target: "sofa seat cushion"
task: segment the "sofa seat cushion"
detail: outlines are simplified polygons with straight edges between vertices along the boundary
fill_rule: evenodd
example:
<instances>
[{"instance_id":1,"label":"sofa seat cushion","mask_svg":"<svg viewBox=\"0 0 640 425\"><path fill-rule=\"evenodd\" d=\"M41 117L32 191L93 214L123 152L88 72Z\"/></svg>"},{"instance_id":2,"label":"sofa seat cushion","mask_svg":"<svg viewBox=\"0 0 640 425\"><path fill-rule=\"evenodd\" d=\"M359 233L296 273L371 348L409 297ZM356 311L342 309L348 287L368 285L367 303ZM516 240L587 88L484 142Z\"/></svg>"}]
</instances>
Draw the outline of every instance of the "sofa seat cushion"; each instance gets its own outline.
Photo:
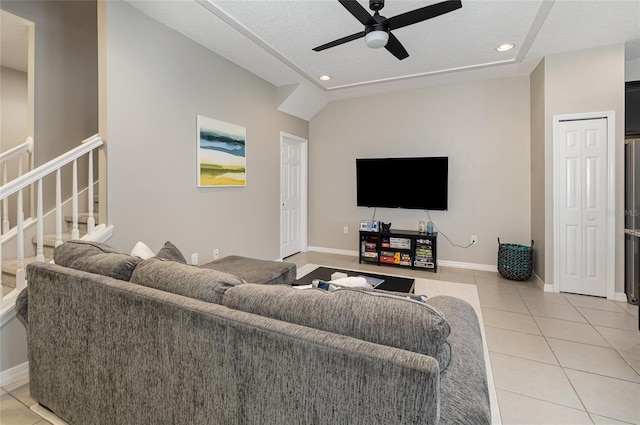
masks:
<instances>
[{"instance_id":1,"label":"sofa seat cushion","mask_svg":"<svg viewBox=\"0 0 640 425\"><path fill-rule=\"evenodd\" d=\"M245 282L240 277L219 271L204 269L194 266L155 257L143 261L137 266L131 278L131 282L141 285L169 292L212 303L221 304L224 293L230 288Z\"/></svg>"},{"instance_id":2,"label":"sofa seat cushion","mask_svg":"<svg viewBox=\"0 0 640 425\"><path fill-rule=\"evenodd\" d=\"M282 284L291 285L296 279L296 265L292 263L264 260L232 255L205 264L199 267L230 273L240 277L249 283L268 284Z\"/></svg>"},{"instance_id":3,"label":"sofa seat cushion","mask_svg":"<svg viewBox=\"0 0 640 425\"><path fill-rule=\"evenodd\" d=\"M437 360L442 371L450 363L451 351L447 338L451 331L448 323L442 313L427 304L404 297L351 288L340 289L335 291L326 291L319 289L297 289L282 285L269 286L252 284L247 284L230 288L224 295L222 304L230 308L355 338L430 356Z\"/></svg>"},{"instance_id":4,"label":"sofa seat cushion","mask_svg":"<svg viewBox=\"0 0 640 425\"><path fill-rule=\"evenodd\" d=\"M79 240L74 240L63 243L54 249L54 262L59 265L78 270L102 275L125 281L129 281L133 272L136 267L142 260L141 258L127 254L121 253L105 243Z\"/></svg>"}]
</instances>

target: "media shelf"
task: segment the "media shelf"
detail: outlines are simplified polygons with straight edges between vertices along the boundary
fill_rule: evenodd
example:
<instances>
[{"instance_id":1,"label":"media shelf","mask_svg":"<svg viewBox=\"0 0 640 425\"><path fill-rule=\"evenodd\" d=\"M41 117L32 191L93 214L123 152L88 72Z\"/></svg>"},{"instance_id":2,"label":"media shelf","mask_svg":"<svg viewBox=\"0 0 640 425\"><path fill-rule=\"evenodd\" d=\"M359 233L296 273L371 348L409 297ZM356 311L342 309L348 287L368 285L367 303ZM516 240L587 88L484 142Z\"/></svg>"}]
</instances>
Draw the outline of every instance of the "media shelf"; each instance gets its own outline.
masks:
<instances>
[{"instance_id":1,"label":"media shelf","mask_svg":"<svg viewBox=\"0 0 640 425\"><path fill-rule=\"evenodd\" d=\"M436 251L437 233L429 234L406 230L392 230L385 232L378 232L360 231L359 263L371 263L379 265L386 265L414 269L425 269L437 272L437 258Z\"/></svg>"}]
</instances>

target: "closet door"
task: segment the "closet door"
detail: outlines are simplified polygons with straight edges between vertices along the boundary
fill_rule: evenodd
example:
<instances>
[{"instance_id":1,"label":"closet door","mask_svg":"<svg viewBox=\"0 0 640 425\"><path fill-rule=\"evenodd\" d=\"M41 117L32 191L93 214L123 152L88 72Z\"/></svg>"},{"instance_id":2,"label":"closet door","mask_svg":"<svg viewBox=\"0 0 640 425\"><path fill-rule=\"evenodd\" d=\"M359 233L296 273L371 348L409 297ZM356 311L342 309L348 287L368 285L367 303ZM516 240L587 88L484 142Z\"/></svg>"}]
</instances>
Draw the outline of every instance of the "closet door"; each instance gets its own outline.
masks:
<instances>
[{"instance_id":1,"label":"closet door","mask_svg":"<svg viewBox=\"0 0 640 425\"><path fill-rule=\"evenodd\" d=\"M557 166L557 203L558 237L555 245L558 250L559 291L598 296L607 296L607 216L607 118L596 119L561 121L558 128L559 133L556 162Z\"/></svg>"}]
</instances>

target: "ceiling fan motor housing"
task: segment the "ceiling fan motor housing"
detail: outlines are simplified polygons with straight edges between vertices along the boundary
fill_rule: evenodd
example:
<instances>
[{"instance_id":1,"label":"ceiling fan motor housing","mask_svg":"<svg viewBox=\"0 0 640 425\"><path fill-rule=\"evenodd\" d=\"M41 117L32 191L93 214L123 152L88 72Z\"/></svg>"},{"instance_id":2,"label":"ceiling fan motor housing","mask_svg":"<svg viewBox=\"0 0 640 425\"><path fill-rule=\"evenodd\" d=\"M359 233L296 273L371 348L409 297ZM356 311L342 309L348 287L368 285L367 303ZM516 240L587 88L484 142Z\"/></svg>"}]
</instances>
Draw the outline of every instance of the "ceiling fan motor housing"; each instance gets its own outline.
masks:
<instances>
[{"instance_id":1,"label":"ceiling fan motor housing","mask_svg":"<svg viewBox=\"0 0 640 425\"><path fill-rule=\"evenodd\" d=\"M367 24L365 28L365 35L373 31L380 31L389 32L389 28L387 24L386 20L383 16L383 19L379 21Z\"/></svg>"}]
</instances>

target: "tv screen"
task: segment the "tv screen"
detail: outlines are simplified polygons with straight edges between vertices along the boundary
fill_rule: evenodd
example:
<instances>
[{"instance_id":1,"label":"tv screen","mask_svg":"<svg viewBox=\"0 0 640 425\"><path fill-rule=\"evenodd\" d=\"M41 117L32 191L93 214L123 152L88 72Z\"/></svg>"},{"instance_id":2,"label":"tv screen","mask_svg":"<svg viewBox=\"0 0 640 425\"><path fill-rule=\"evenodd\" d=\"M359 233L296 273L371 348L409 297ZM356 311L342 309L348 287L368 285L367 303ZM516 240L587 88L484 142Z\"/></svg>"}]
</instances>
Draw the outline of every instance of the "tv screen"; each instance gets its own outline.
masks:
<instances>
[{"instance_id":1,"label":"tv screen","mask_svg":"<svg viewBox=\"0 0 640 425\"><path fill-rule=\"evenodd\" d=\"M431 210L447 210L448 204L448 157L407 157L405 158L362 158L356 159L356 172L357 206L368 207L380 207Z\"/></svg>"}]
</instances>

